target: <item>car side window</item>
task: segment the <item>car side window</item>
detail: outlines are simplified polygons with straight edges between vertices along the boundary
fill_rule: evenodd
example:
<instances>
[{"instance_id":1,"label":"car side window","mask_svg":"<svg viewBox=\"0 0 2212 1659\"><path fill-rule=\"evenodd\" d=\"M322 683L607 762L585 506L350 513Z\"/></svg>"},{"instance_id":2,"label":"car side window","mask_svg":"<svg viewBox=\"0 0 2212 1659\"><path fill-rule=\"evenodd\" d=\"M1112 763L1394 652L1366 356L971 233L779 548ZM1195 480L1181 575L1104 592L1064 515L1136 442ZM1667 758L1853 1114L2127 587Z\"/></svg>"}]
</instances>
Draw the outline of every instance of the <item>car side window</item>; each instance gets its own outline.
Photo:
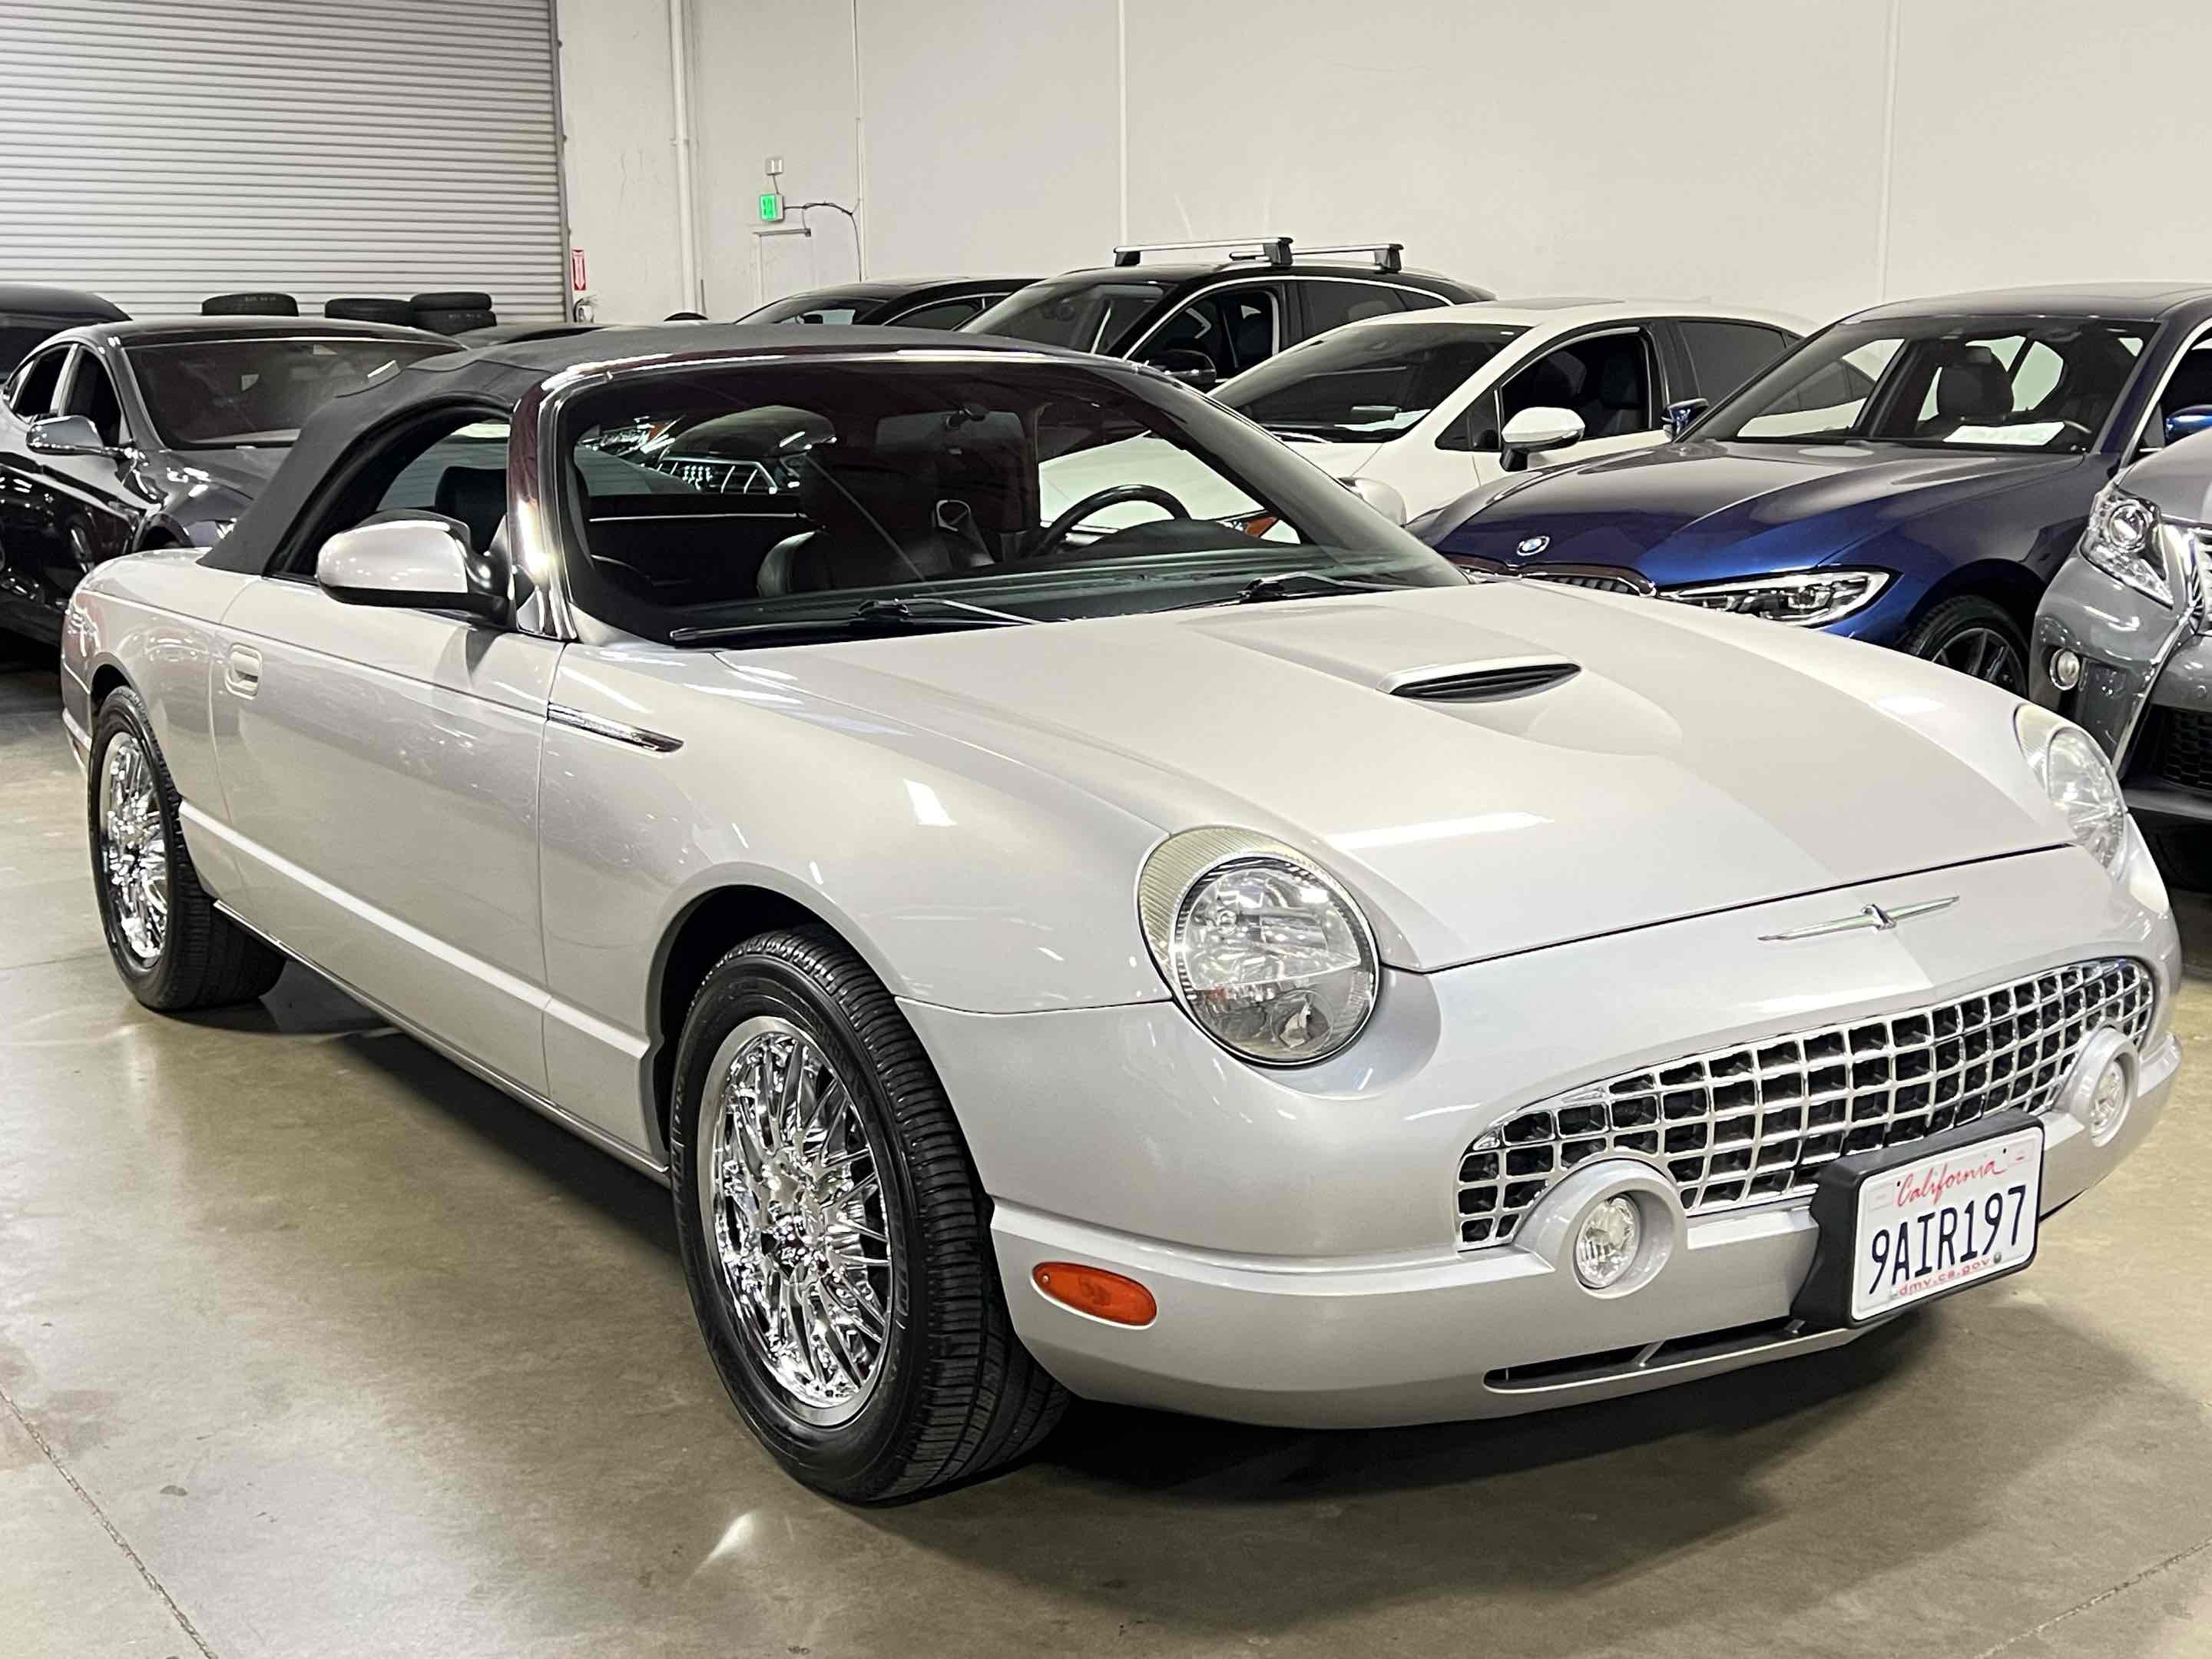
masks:
<instances>
[{"instance_id":1,"label":"car side window","mask_svg":"<svg viewBox=\"0 0 2212 1659\"><path fill-rule=\"evenodd\" d=\"M1676 325L1692 367L1694 395L1716 403L1743 385L1780 355L1793 341L1781 331L1745 324L1686 319Z\"/></svg>"},{"instance_id":2,"label":"car side window","mask_svg":"<svg viewBox=\"0 0 2212 1659\"><path fill-rule=\"evenodd\" d=\"M2157 404L2144 426L2143 449L2162 447L2165 422L2183 410L2212 404L2212 337L2193 346L2176 361Z\"/></svg>"},{"instance_id":3,"label":"car side window","mask_svg":"<svg viewBox=\"0 0 2212 1659\"><path fill-rule=\"evenodd\" d=\"M1194 301L1172 315L1144 346L1144 360L1170 368L1200 367L1188 357L1167 358L1167 354L1188 354L1204 360L1216 375L1224 379L1270 357L1282 343L1279 300L1272 288L1249 285L1222 289Z\"/></svg>"},{"instance_id":4,"label":"car side window","mask_svg":"<svg viewBox=\"0 0 2212 1659\"><path fill-rule=\"evenodd\" d=\"M1304 307L1306 331L1309 337L1328 331L1349 322L1393 314L1402 308L1396 292L1378 284L1344 281L1309 280L1298 284Z\"/></svg>"},{"instance_id":5,"label":"car side window","mask_svg":"<svg viewBox=\"0 0 2212 1659\"><path fill-rule=\"evenodd\" d=\"M1611 332L1576 340L1546 355L1516 373L1500 388L1498 420L1501 427L1527 408L1563 407L1582 416L1585 439L1596 440L1655 429L1660 422L1653 393L1652 355L1648 337L1641 329Z\"/></svg>"},{"instance_id":6,"label":"car side window","mask_svg":"<svg viewBox=\"0 0 2212 1659\"><path fill-rule=\"evenodd\" d=\"M953 330L979 313L986 302L973 297L942 301L919 307L886 319L892 325L945 330Z\"/></svg>"},{"instance_id":7,"label":"car side window","mask_svg":"<svg viewBox=\"0 0 2212 1659\"><path fill-rule=\"evenodd\" d=\"M360 446L337 469L342 482L319 513L295 527L270 574L312 578L320 548L330 538L379 514L404 511L436 512L465 525L472 548L488 550L505 518L507 425L505 416L465 408L440 410Z\"/></svg>"},{"instance_id":8,"label":"car side window","mask_svg":"<svg viewBox=\"0 0 2212 1659\"><path fill-rule=\"evenodd\" d=\"M63 368L73 348L65 344L32 355L19 367L6 392L9 410L20 418L27 421L52 412Z\"/></svg>"},{"instance_id":9,"label":"car side window","mask_svg":"<svg viewBox=\"0 0 2212 1659\"><path fill-rule=\"evenodd\" d=\"M93 350L81 350L70 384L64 413L81 416L91 421L106 444L117 447L125 440L122 427L122 412L112 378L106 366Z\"/></svg>"}]
</instances>

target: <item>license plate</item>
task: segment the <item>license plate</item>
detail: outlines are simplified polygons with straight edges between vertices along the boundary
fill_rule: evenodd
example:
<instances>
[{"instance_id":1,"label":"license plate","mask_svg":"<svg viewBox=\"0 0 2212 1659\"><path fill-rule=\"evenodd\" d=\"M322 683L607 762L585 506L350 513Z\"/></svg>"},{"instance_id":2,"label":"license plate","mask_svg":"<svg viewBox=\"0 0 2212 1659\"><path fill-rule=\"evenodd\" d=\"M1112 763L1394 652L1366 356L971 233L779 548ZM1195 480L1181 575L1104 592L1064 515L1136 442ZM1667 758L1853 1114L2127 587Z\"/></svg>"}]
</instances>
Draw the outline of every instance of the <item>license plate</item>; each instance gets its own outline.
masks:
<instances>
[{"instance_id":1,"label":"license plate","mask_svg":"<svg viewBox=\"0 0 2212 1659\"><path fill-rule=\"evenodd\" d=\"M1814 1267L1800 1299L1800 1310L1856 1325L1882 1318L1918 1303L2018 1271L2032 1262L2036 1249L2044 1142L2043 1126L2023 1114L2008 1113L1910 1146L1841 1159L1825 1171L1812 1206L1822 1234Z\"/></svg>"}]
</instances>

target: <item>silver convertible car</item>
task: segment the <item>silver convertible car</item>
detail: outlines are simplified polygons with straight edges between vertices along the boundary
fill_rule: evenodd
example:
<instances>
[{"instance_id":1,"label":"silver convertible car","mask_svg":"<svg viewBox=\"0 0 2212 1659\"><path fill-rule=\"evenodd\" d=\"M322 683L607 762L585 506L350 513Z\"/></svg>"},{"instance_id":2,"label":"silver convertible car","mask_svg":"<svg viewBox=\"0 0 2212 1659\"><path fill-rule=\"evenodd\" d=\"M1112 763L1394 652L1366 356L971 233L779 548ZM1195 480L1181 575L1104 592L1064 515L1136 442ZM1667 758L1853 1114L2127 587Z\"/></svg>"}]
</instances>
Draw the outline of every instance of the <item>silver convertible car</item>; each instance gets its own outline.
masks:
<instances>
[{"instance_id":1,"label":"silver convertible car","mask_svg":"<svg viewBox=\"0 0 2212 1659\"><path fill-rule=\"evenodd\" d=\"M1030 347L892 330L611 331L422 359L328 405L234 532L213 550L133 555L94 571L67 613L65 723L88 770L92 861L113 962L143 1003L175 1011L254 998L295 958L576 1133L666 1182L705 1343L743 1418L797 1477L849 1499L885 1499L981 1473L1036 1444L1073 1395L1278 1425L1376 1425L1500 1414L1622 1394L1838 1345L1926 1301L2028 1267L2041 1220L2102 1178L2151 1131L2172 1085L2179 947L2165 892L2099 748L2067 720L1935 665L1755 620L1548 585L1468 580L1245 419L1149 369Z\"/></svg>"}]
</instances>

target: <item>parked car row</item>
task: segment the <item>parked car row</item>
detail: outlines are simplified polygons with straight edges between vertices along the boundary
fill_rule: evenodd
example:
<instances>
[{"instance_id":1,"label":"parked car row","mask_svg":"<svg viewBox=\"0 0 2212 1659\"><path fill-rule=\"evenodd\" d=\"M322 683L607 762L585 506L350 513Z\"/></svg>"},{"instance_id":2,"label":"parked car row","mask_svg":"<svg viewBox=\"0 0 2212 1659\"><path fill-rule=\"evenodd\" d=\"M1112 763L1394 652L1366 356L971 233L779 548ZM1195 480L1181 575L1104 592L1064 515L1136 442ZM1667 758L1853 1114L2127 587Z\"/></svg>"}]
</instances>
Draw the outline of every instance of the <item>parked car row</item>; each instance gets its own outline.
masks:
<instances>
[{"instance_id":1,"label":"parked car row","mask_svg":"<svg viewBox=\"0 0 2212 1659\"><path fill-rule=\"evenodd\" d=\"M100 562L75 589L62 631L64 725L87 774L89 860L114 969L147 1007L174 1012L253 999L296 958L589 1142L665 1182L698 1328L743 1421L795 1476L853 1501L889 1500L983 1474L1036 1445L1075 1395L1255 1422L1336 1427L1493 1416L1613 1396L1838 1346L1926 1302L2029 1268L2042 1226L2142 1144L2172 1090L2180 950L2166 893L2106 757L2080 726L1980 678L1760 619L1767 603L1657 603L1637 563L1717 509L1699 478L1790 469L1857 527L1848 541L1721 510L1716 539L1754 548L1721 574L1756 594L1802 532L1815 614L1936 592L1865 482L1948 491L1937 513L2045 487L2115 465L2190 353L2148 300L2077 318L1977 301L1960 325L1885 312L1815 336L1676 441L1493 484L1534 501L1642 475L1701 502L1558 512L1508 550L1518 578L1474 580L1306 460L1328 433L1288 444L1156 367L980 335L696 325L507 341L457 355L439 340L349 337L274 365L278 385L349 383L303 418L214 358L215 405L161 392L210 348L98 325L33 356L52 434L94 365L167 445L291 441L282 463L220 541ZM1588 442L1599 410L1645 417L1735 371L1698 353L1686 309L1462 324L1517 330L1443 391L1391 368L1343 423L1374 433L1495 428L1504 470L1537 415ZM2101 507L2094 557L2153 617L2174 614L2204 495L2175 453ZM1510 413L1548 360L1578 351L1579 387ZM1171 314L1077 335L1139 350ZM1546 536L1629 581L1544 560ZM1421 321L1357 325L1395 352ZM2125 664L2125 643L2081 633L2077 652ZM1453 521L1455 536L1521 501L1505 493ZM1302 327L1307 296L1289 285L1272 319Z\"/></svg>"}]
</instances>

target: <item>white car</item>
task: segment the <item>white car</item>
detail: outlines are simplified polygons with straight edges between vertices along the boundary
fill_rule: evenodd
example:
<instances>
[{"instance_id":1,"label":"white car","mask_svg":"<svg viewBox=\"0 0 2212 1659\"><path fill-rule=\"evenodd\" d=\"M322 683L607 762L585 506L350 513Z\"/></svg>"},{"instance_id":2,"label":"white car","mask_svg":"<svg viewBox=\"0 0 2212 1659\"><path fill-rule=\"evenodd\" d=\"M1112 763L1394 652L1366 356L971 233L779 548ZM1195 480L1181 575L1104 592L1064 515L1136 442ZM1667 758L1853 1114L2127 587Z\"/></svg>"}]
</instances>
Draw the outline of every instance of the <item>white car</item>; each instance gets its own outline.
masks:
<instances>
[{"instance_id":1,"label":"white car","mask_svg":"<svg viewBox=\"0 0 2212 1659\"><path fill-rule=\"evenodd\" d=\"M1985 684L1905 657L1730 615L1460 574L1249 422L1151 370L1074 354L900 331L692 327L509 344L404 366L316 416L258 502L215 549L128 556L88 575L67 613L64 720L88 775L91 850L106 939L122 980L149 1007L179 1011L256 997L295 958L591 1143L665 1180L706 1346L745 1421L798 1477L853 1500L882 1500L975 1474L1034 1445L1072 1394L1273 1424L1376 1425L1508 1413L1613 1395L1834 1346L1925 1299L2027 1267L2041 1218L2100 1180L2150 1132L2171 1090L2179 951L2166 895L2101 754L2076 726ZM1188 511L1193 468L1223 511Z\"/></svg>"},{"instance_id":2,"label":"white car","mask_svg":"<svg viewBox=\"0 0 2212 1659\"><path fill-rule=\"evenodd\" d=\"M1788 313L1665 301L1625 301L1564 298L1492 301L1400 313L1352 323L1297 345L1221 386L1213 395L1289 441L1336 477L1358 481L1369 500L1405 520L1443 505L1540 455L1541 465L1555 465L1661 443L1799 340L1808 325Z\"/></svg>"}]
</instances>

